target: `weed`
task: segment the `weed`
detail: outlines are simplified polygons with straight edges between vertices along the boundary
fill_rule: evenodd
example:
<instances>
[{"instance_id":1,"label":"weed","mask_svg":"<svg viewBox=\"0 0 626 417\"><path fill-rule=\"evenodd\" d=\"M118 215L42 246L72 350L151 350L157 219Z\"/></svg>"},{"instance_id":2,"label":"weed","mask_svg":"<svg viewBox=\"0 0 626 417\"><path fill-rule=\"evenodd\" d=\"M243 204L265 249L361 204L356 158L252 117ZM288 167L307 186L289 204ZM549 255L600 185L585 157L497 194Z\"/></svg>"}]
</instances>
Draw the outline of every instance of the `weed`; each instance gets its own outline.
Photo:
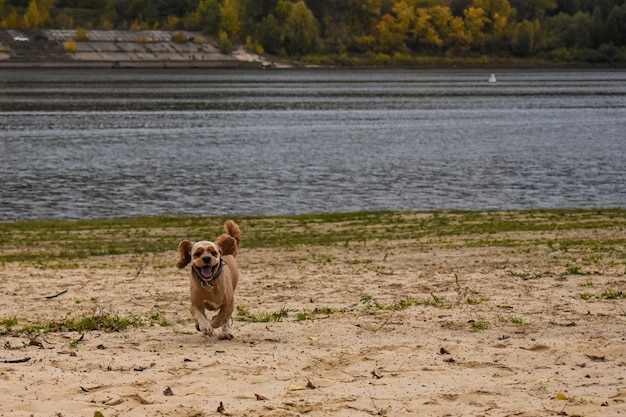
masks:
<instances>
[{"instance_id":1,"label":"weed","mask_svg":"<svg viewBox=\"0 0 626 417\"><path fill-rule=\"evenodd\" d=\"M524 319L516 316L510 316L506 317L500 316L499 319L500 321L505 322L509 322L513 324L522 325L529 324L523 320Z\"/></svg>"},{"instance_id":2,"label":"weed","mask_svg":"<svg viewBox=\"0 0 626 417\"><path fill-rule=\"evenodd\" d=\"M10 317L0 319L0 325L2 325L5 329L4 333L10 332L13 326L15 326L19 323L16 316L12 316Z\"/></svg>"},{"instance_id":3,"label":"weed","mask_svg":"<svg viewBox=\"0 0 626 417\"><path fill-rule=\"evenodd\" d=\"M489 322L480 320L476 321L471 319L470 324L471 322L471 328L474 330L486 330L490 328L491 326Z\"/></svg>"},{"instance_id":4,"label":"weed","mask_svg":"<svg viewBox=\"0 0 626 417\"><path fill-rule=\"evenodd\" d=\"M242 307L237 307L237 321L252 322L256 323L261 322L261 323L270 322L281 322L283 318L288 316L288 311L285 307L281 308L278 312L270 313L272 312L251 313L246 309Z\"/></svg>"},{"instance_id":5,"label":"weed","mask_svg":"<svg viewBox=\"0 0 626 417\"><path fill-rule=\"evenodd\" d=\"M151 313L150 314L149 318L151 323L156 324L163 327L169 326L171 323L165 318L161 312L156 311Z\"/></svg>"},{"instance_id":6,"label":"weed","mask_svg":"<svg viewBox=\"0 0 626 417\"><path fill-rule=\"evenodd\" d=\"M622 291L616 290L606 290L606 291L599 295L598 298L607 299L621 299L626 298L626 294Z\"/></svg>"},{"instance_id":7,"label":"weed","mask_svg":"<svg viewBox=\"0 0 626 417\"><path fill-rule=\"evenodd\" d=\"M563 274L564 275L587 275L580 267L576 266L572 266L567 269L566 270Z\"/></svg>"},{"instance_id":8,"label":"weed","mask_svg":"<svg viewBox=\"0 0 626 417\"><path fill-rule=\"evenodd\" d=\"M594 297L594 295L586 292L587 293L581 293L580 295L580 299L585 300L585 301L589 300Z\"/></svg>"},{"instance_id":9,"label":"weed","mask_svg":"<svg viewBox=\"0 0 626 417\"><path fill-rule=\"evenodd\" d=\"M589 280L583 283L579 283L578 286L581 287L592 287L594 285L593 281Z\"/></svg>"}]
</instances>

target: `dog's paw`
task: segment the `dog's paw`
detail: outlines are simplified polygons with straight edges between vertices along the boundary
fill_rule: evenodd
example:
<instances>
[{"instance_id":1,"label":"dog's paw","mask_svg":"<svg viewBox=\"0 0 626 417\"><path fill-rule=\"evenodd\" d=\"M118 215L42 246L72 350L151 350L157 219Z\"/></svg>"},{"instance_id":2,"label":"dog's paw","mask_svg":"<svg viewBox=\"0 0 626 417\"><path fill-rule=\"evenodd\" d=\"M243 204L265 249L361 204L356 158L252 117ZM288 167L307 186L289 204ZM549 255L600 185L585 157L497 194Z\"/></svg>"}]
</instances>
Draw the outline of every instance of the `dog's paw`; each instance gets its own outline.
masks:
<instances>
[{"instance_id":1,"label":"dog's paw","mask_svg":"<svg viewBox=\"0 0 626 417\"><path fill-rule=\"evenodd\" d=\"M209 326L204 326L197 324L196 326L196 330L202 333L203 335L207 336L211 336L213 335L213 331L211 327Z\"/></svg>"},{"instance_id":2,"label":"dog's paw","mask_svg":"<svg viewBox=\"0 0 626 417\"><path fill-rule=\"evenodd\" d=\"M219 340L233 340L234 338L234 337L233 333L229 332L223 332L218 336Z\"/></svg>"}]
</instances>

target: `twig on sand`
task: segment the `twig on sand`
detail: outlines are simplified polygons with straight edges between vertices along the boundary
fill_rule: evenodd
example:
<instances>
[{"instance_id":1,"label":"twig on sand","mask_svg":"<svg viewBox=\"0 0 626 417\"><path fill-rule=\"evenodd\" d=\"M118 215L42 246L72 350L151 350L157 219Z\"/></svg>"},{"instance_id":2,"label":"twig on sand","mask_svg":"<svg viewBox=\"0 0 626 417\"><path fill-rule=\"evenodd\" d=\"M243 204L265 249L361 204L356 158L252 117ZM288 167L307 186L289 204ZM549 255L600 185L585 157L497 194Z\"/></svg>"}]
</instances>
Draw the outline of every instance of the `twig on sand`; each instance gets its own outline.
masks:
<instances>
[{"instance_id":1,"label":"twig on sand","mask_svg":"<svg viewBox=\"0 0 626 417\"><path fill-rule=\"evenodd\" d=\"M67 293L68 290L66 289L58 293L51 295L42 297L38 297L38 299L52 299L64 294Z\"/></svg>"},{"instance_id":2,"label":"twig on sand","mask_svg":"<svg viewBox=\"0 0 626 417\"><path fill-rule=\"evenodd\" d=\"M29 357L24 357L26 358L14 359L6 359L1 361L2 363L9 364L24 363L30 361L31 358Z\"/></svg>"}]
</instances>

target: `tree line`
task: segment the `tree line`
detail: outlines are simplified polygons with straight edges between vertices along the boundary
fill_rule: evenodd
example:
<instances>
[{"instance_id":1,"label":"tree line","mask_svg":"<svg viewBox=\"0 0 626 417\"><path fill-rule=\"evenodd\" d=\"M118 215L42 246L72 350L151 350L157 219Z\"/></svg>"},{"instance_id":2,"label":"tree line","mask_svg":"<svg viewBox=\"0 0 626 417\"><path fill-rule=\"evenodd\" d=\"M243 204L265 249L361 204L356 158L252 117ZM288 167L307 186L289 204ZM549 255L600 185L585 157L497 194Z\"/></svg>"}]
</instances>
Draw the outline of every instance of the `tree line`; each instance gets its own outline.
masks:
<instances>
[{"instance_id":1,"label":"tree line","mask_svg":"<svg viewBox=\"0 0 626 417\"><path fill-rule=\"evenodd\" d=\"M512 56L543 59L557 62L626 63L626 0L0 0L0 27L26 30L42 28L75 29L116 29L131 30L154 29L200 31L213 38L225 49L237 44L244 44L257 52L286 57L325 56L337 61L360 57L381 63L409 61L416 56L428 56L458 58Z\"/></svg>"}]
</instances>

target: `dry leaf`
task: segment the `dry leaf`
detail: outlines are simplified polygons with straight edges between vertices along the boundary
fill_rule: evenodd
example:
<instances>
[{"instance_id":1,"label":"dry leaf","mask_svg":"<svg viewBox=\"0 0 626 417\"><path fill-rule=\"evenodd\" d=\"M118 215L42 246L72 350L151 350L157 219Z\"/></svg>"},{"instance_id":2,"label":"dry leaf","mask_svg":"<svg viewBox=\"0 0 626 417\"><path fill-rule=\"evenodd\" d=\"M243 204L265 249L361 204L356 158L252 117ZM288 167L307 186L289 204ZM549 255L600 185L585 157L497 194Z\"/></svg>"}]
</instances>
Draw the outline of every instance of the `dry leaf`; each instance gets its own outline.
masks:
<instances>
[{"instance_id":1,"label":"dry leaf","mask_svg":"<svg viewBox=\"0 0 626 417\"><path fill-rule=\"evenodd\" d=\"M317 388L314 383L310 380L308 380L306 387L306 388L311 389L315 389Z\"/></svg>"},{"instance_id":2,"label":"dry leaf","mask_svg":"<svg viewBox=\"0 0 626 417\"><path fill-rule=\"evenodd\" d=\"M567 395L561 392L560 392L556 394L555 399L558 400L567 400Z\"/></svg>"},{"instance_id":3,"label":"dry leaf","mask_svg":"<svg viewBox=\"0 0 626 417\"><path fill-rule=\"evenodd\" d=\"M291 385L288 387L288 391L293 391L304 390L307 388L295 385Z\"/></svg>"},{"instance_id":4,"label":"dry leaf","mask_svg":"<svg viewBox=\"0 0 626 417\"><path fill-rule=\"evenodd\" d=\"M446 349L442 347L441 349L440 347L440 354L443 355L447 355L451 353Z\"/></svg>"},{"instance_id":5,"label":"dry leaf","mask_svg":"<svg viewBox=\"0 0 626 417\"><path fill-rule=\"evenodd\" d=\"M371 373L372 377L378 379L384 378L383 377L383 376L379 374L378 374L376 370L373 370Z\"/></svg>"},{"instance_id":6,"label":"dry leaf","mask_svg":"<svg viewBox=\"0 0 626 417\"><path fill-rule=\"evenodd\" d=\"M269 400L268 398L262 395L254 393L256 394L254 394L255 396L257 401L265 401Z\"/></svg>"},{"instance_id":7,"label":"dry leaf","mask_svg":"<svg viewBox=\"0 0 626 417\"><path fill-rule=\"evenodd\" d=\"M174 395L172 390L169 386L167 387L166 387L163 393L166 396L172 396Z\"/></svg>"},{"instance_id":8,"label":"dry leaf","mask_svg":"<svg viewBox=\"0 0 626 417\"><path fill-rule=\"evenodd\" d=\"M225 408L222 402L220 401L219 405L217 409L218 414L219 413L223 413L225 412Z\"/></svg>"}]
</instances>

